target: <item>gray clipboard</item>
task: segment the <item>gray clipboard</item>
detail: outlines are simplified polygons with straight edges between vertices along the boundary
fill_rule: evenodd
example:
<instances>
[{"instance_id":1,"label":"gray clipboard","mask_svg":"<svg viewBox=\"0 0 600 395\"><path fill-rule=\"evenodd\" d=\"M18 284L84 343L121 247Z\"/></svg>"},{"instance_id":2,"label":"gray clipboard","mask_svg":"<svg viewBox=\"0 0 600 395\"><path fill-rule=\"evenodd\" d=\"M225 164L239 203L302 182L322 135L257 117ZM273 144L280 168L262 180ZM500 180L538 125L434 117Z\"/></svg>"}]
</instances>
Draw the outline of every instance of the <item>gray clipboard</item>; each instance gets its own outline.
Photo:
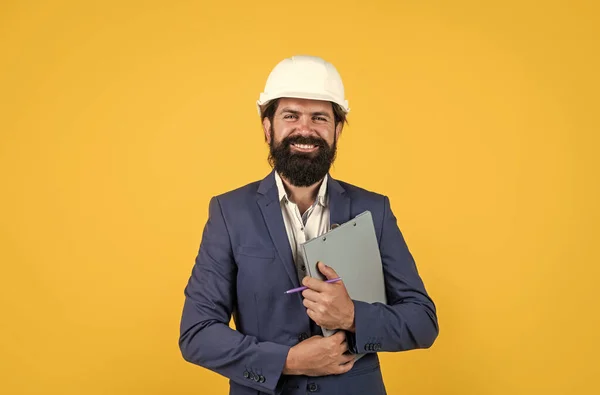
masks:
<instances>
[{"instance_id":1,"label":"gray clipboard","mask_svg":"<svg viewBox=\"0 0 600 395\"><path fill-rule=\"evenodd\" d=\"M317 263L320 261L333 268L342 279L351 299L371 303L379 302L387 304L383 268L372 216L370 211L365 211L349 221L334 228L322 235L312 239L302 244L302 249L309 276L325 280L325 278L317 268ZM324 336L330 336L337 331L322 328Z\"/></svg>"}]
</instances>

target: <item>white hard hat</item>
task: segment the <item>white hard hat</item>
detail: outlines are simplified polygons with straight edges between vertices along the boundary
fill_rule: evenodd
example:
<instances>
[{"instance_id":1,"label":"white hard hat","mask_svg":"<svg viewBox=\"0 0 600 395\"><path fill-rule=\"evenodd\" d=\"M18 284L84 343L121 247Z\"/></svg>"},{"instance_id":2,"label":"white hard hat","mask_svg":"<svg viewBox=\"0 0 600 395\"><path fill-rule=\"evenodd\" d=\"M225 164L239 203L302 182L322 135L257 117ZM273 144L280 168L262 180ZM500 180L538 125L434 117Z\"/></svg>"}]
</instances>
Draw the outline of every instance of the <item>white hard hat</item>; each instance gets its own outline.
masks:
<instances>
[{"instance_id":1,"label":"white hard hat","mask_svg":"<svg viewBox=\"0 0 600 395\"><path fill-rule=\"evenodd\" d=\"M332 64L318 57L301 55L285 59L278 63L271 72L267 80L264 91L260 95L257 105L260 115L260 106L274 99L285 97L331 101L340 105L345 112L349 112L348 102L344 97L344 88L340 74Z\"/></svg>"}]
</instances>

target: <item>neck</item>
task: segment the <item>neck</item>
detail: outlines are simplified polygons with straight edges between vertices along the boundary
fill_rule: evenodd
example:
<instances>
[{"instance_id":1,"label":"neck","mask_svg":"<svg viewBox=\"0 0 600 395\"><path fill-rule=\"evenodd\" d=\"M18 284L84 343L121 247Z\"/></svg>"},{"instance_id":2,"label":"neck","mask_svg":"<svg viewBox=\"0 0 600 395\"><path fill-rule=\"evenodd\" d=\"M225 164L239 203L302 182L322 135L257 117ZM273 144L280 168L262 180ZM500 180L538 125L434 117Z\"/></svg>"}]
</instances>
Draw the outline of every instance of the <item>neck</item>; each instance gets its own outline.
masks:
<instances>
[{"instance_id":1,"label":"neck","mask_svg":"<svg viewBox=\"0 0 600 395\"><path fill-rule=\"evenodd\" d=\"M304 213L314 202L316 198L323 179L312 185L305 187L300 187L292 185L287 179L280 175L285 189L289 199L298 206L301 212Z\"/></svg>"}]
</instances>

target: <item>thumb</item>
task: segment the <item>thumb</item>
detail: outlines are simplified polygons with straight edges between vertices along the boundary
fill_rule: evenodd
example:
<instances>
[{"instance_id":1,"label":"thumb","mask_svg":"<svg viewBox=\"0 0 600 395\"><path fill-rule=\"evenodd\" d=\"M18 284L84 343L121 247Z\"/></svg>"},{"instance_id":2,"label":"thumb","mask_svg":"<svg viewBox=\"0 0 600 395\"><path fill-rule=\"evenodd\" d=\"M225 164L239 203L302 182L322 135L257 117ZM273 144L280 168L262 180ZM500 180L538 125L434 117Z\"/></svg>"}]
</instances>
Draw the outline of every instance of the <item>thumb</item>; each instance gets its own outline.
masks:
<instances>
[{"instance_id":1,"label":"thumb","mask_svg":"<svg viewBox=\"0 0 600 395\"><path fill-rule=\"evenodd\" d=\"M329 280L339 277L333 268L329 267L322 262L318 262L320 272Z\"/></svg>"}]
</instances>

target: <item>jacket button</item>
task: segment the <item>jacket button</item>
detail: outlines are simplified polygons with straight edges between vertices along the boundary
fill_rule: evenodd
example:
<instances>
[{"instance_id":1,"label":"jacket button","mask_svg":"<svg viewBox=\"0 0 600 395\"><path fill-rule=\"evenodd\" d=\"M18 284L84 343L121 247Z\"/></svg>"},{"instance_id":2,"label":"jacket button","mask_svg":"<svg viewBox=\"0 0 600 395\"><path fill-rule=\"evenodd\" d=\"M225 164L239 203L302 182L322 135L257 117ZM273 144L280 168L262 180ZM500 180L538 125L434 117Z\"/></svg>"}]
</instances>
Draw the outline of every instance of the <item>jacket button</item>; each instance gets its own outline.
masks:
<instances>
[{"instance_id":1,"label":"jacket button","mask_svg":"<svg viewBox=\"0 0 600 395\"><path fill-rule=\"evenodd\" d=\"M244 371L243 375L245 379L246 378L249 378L249 373L248 371Z\"/></svg>"},{"instance_id":2,"label":"jacket button","mask_svg":"<svg viewBox=\"0 0 600 395\"><path fill-rule=\"evenodd\" d=\"M262 375L259 376L259 381L260 383L264 383L266 380L264 376Z\"/></svg>"},{"instance_id":3,"label":"jacket button","mask_svg":"<svg viewBox=\"0 0 600 395\"><path fill-rule=\"evenodd\" d=\"M310 383L308 386L308 391L311 392L317 392L319 388L317 384L315 383Z\"/></svg>"}]
</instances>

